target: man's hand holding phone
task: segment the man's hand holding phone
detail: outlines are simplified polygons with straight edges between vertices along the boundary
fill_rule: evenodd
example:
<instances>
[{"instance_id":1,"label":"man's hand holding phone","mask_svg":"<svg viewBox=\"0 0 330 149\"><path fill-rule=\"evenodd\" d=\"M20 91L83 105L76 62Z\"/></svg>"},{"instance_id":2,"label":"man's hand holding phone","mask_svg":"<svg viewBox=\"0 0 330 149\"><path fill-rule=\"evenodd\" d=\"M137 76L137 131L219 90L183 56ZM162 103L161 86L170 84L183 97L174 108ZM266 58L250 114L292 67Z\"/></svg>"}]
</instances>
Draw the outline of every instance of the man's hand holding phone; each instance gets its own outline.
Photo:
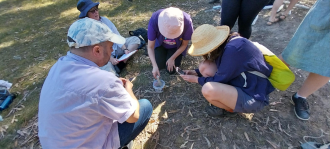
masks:
<instances>
[{"instance_id":1,"label":"man's hand holding phone","mask_svg":"<svg viewBox=\"0 0 330 149\"><path fill-rule=\"evenodd\" d=\"M131 90L133 86L133 84L128 80L124 78L119 78L123 83L124 88L127 90Z\"/></svg>"}]
</instances>

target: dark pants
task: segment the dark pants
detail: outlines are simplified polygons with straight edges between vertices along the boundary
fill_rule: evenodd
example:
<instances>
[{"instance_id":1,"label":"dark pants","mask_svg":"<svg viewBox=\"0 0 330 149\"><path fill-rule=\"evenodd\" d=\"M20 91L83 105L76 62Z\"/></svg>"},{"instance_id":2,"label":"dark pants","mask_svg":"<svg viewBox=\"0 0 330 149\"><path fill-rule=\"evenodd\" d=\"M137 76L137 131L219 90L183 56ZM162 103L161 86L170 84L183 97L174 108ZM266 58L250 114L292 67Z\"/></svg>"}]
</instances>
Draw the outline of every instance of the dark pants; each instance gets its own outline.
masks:
<instances>
[{"instance_id":1,"label":"dark pants","mask_svg":"<svg viewBox=\"0 0 330 149\"><path fill-rule=\"evenodd\" d=\"M133 123L129 123L125 122L121 124L119 122L118 127L118 129L120 141L120 144L122 147L128 144L131 140L135 139L146 126L147 125L152 114L153 110L151 103L146 99L140 99L139 101L140 109L139 114L139 118L137 122Z\"/></svg>"},{"instance_id":2,"label":"dark pants","mask_svg":"<svg viewBox=\"0 0 330 149\"><path fill-rule=\"evenodd\" d=\"M178 50L175 48L171 49L167 49L162 46L155 48L155 56L156 62L158 66L159 70L164 69L166 69L169 74L171 74L175 73L175 68L172 69L174 70L170 72L167 70L167 66L166 64L167 60ZM175 60L175 65L176 67L180 67L182 59L182 54L180 54Z\"/></svg>"},{"instance_id":3,"label":"dark pants","mask_svg":"<svg viewBox=\"0 0 330 149\"><path fill-rule=\"evenodd\" d=\"M234 26L237 19L238 19L238 31L241 36L246 38L248 39L251 35L252 29L251 25L253 21L258 14L263 8L266 4L268 4L270 0L222 0L221 24L222 25L226 25L230 27L231 30L233 26Z\"/></svg>"}]
</instances>

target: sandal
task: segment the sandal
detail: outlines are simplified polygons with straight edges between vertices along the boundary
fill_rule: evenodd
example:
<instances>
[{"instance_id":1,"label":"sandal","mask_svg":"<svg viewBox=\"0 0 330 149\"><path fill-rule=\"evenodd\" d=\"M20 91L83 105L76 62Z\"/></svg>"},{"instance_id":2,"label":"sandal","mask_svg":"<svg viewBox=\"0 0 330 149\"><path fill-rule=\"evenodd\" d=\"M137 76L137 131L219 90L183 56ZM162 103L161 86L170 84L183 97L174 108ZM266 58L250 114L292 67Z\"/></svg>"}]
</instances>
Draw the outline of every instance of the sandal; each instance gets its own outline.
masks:
<instances>
[{"instance_id":1,"label":"sandal","mask_svg":"<svg viewBox=\"0 0 330 149\"><path fill-rule=\"evenodd\" d=\"M273 21L267 21L266 25L267 24L269 26L273 25L275 23L279 22L281 20L279 18L275 18L275 20Z\"/></svg>"},{"instance_id":2,"label":"sandal","mask_svg":"<svg viewBox=\"0 0 330 149\"><path fill-rule=\"evenodd\" d=\"M286 19L288 15L284 15L283 13L280 13L278 16L279 19L282 20Z\"/></svg>"}]
</instances>

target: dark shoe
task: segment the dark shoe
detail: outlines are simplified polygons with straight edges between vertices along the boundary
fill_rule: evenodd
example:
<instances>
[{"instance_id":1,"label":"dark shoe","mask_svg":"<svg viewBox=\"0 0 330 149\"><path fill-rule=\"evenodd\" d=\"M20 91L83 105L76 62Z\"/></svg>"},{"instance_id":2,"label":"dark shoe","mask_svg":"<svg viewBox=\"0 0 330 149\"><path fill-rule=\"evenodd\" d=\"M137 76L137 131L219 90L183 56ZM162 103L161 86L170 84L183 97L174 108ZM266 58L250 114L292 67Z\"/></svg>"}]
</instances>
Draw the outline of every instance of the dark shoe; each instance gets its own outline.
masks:
<instances>
[{"instance_id":1,"label":"dark shoe","mask_svg":"<svg viewBox=\"0 0 330 149\"><path fill-rule=\"evenodd\" d=\"M308 142L301 144L301 149L330 149L330 142L329 142L325 144L314 142Z\"/></svg>"},{"instance_id":2,"label":"dark shoe","mask_svg":"<svg viewBox=\"0 0 330 149\"><path fill-rule=\"evenodd\" d=\"M120 73L127 65L128 64L123 61L119 62L116 66L115 64L115 69L118 74L120 74Z\"/></svg>"},{"instance_id":3,"label":"dark shoe","mask_svg":"<svg viewBox=\"0 0 330 149\"><path fill-rule=\"evenodd\" d=\"M121 73L120 72L120 68L116 65L114 65L114 68L117 74Z\"/></svg>"},{"instance_id":4,"label":"dark shoe","mask_svg":"<svg viewBox=\"0 0 330 149\"><path fill-rule=\"evenodd\" d=\"M213 105L206 107L205 110L209 116L216 117L233 117L237 115L237 113L235 112L229 112L225 110L220 108Z\"/></svg>"},{"instance_id":5,"label":"dark shoe","mask_svg":"<svg viewBox=\"0 0 330 149\"><path fill-rule=\"evenodd\" d=\"M300 98L302 97L296 98L295 95L297 94L294 94L291 98L291 100L294 105L294 110L295 114L299 119L304 120L309 120L310 114L309 105L306 99L304 98Z\"/></svg>"},{"instance_id":6,"label":"dark shoe","mask_svg":"<svg viewBox=\"0 0 330 149\"><path fill-rule=\"evenodd\" d=\"M220 3L220 0L211 0L209 3L209 4Z\"/></svg>"}]
</instances>

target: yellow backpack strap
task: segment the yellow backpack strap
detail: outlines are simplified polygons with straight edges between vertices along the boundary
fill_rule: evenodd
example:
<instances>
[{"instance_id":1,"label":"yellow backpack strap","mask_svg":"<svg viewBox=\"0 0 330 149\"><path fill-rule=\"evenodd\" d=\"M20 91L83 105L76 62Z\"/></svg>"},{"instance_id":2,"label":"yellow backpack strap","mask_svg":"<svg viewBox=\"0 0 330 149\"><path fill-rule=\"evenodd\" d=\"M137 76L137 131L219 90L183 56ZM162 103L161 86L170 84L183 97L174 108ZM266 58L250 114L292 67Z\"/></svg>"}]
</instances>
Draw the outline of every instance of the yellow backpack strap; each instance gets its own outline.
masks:
<instances>
[{"instance_id":1,"label":"yellow backpack strap","mask_svg":"<svg viewBox=\"0 0 330 149\"><path fill-rule=\"evenodd\" d=\"M264 78L268 79L268 77L264 75L264 74L257 71L247 71L250 73L258 76Z\"/></svg>"},{"instance_id":2,"label":"yellow backpack strap","mask_svg":"<svg viewBox=\"0 0 330 149\"><path fill-rule=\"evenodd\" d=\"M261 73L257 71L247 71L247 72L255 75L263 78L268 79L268 77ZM247 80L246 82L247 78L246 75L243 71L241 74L241 76L244 78L245 82L243 86L244 87L248 86L247 85Z\"/></svg>"},{"instance_id":3,"label":"yellow backpack strap","mask_svg":"<svg viewBox=\"0 0 330 149\"><path fill-rule=\"evenodd\" d=\"M244 72L241 73L241 74L245 81L245 82L243 86L244 87L248 86L247 85L247 81L246 83L247 78Z\"/></svg>"}]
</instances>

